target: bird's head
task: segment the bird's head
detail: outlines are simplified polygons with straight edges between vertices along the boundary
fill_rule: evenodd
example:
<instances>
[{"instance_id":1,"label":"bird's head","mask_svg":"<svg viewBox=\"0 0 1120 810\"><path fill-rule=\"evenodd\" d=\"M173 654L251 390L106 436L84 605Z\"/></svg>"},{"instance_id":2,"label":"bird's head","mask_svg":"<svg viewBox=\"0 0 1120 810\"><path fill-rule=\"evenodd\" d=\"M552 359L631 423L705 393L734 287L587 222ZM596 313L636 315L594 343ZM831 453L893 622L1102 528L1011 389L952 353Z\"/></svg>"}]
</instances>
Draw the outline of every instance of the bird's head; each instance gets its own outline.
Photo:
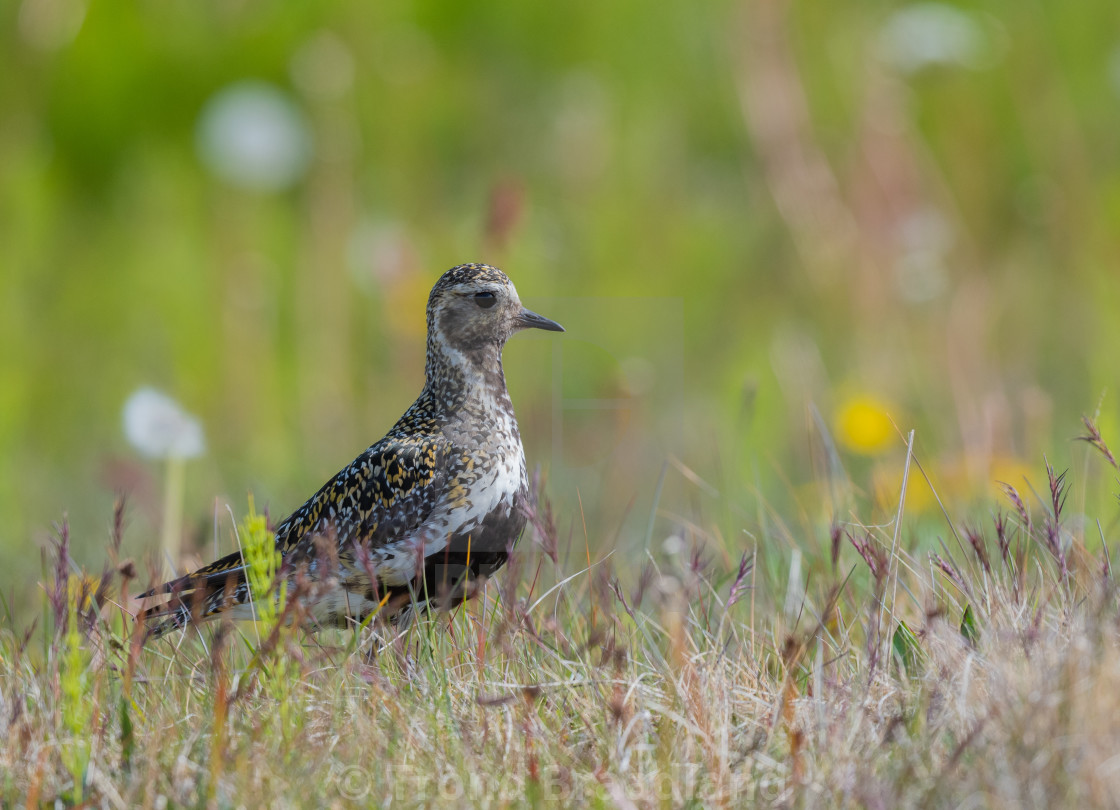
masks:
<instances>
[{"instance_id":1,"label":"bird's head","mask_svg":"<svg viewBox=\"0 0 1120 810\"><path fill-rule=\"evenodd\" d=\"M442 276L431 291L427 306L428 342L461 354L468 358L489 356L494 349L498 351L513 334L524 329L533 328L563 332L562 326L525 308L521 303L514 285L501 270L487 264L464 264L451 269Z\"/></svg>"}]
</instances>

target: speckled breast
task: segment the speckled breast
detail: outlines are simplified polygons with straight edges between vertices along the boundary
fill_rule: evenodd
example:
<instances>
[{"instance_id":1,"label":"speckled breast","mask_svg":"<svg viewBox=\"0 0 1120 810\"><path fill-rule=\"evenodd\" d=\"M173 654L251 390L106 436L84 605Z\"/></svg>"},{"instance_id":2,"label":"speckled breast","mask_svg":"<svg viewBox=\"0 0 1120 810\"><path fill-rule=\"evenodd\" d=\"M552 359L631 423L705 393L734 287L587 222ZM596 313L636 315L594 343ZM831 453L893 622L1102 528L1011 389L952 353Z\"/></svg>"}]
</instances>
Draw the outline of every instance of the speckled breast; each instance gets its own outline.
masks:
<instances>
[{"instance_id":1,"label":"speckled breast","mask_svg":"<svg viewBox=\"0 0 1120 810\"><path fill-rule=\"evenodd\" d=\"M527 522L526 504L528 489L524 457L519 437L512 419L491 421L495 427L502 426L490 438L460 460L451 489L453 501L457 501L450 514L447 528L449 541L446 547L428 558L428 565L450 565L461 571L470 566L472 576L489 575L505 563L509 551L517 541Z\"/></svg>"}]
</instances>

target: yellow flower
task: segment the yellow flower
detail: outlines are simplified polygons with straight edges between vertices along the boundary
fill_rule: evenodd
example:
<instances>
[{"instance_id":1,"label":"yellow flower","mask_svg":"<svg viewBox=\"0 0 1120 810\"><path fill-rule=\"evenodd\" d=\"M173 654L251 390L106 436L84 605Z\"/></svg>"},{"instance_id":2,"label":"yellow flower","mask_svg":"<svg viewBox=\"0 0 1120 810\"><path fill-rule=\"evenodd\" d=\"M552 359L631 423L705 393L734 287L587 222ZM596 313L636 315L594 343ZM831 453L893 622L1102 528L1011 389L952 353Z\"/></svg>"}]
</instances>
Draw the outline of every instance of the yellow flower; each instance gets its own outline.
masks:
<instances>
[{"instance_id":1,"label":"yellow flower","mask_svg":"<svg viewBox=\"0 0 1120 810\"><path fill-rule=\"evenodd\" d=\"M70 574L67 581L67 589L69 601L77 605L78 609L84 611L89 609L95 602L99 603L104 595L101 586L101 579L83 570L80 574L74 573Z\"/></svg>"},{"instance_id":2,"label":"yellow flower","mask_svg":"<svg viewBox=\"0 0 1120 810\"><path fill-rule=\"evenodd\" d=\"M995 456L990 462L987 480L987 494L995 496L1005 504L1003 485L1008 483L1021 493L1030 491L1028 481L1041 481L1045 483L1046 477L1045 468L1040 464L1033 466L1022 460L1011 456Z\"/></svg>"},{"instance_id":3,"label":"yellow flower","mask_svg":"<svg viewBox=\"0 0 1120 810\"><path fill-rule=\"evenodd\" d=\"M872 489L877 505L888 513L894 513L897 509L900 499L904 467L903 463L894 463L889 465L877 467L872 474ZM908 514L920 514L936 506L936 502L929 485L916 466L911 465L907 479L906 496L904 508ZM945 493L939 488L939 493L944 499Z\"/></svg>"},{"instance_id":4,"label":"yellow flower","mask_svg":"<svg viewBox=\"0 0 1120 810\"><path fill-rule=\"evenodd\" d=\"M858 395L845 399L837 410L834 418L835 428L839 441L847 450L864 455L877 455L890 448L896 439L897 433L889 414L891 405L870 395Z\"/></svg>"}]
</instances>

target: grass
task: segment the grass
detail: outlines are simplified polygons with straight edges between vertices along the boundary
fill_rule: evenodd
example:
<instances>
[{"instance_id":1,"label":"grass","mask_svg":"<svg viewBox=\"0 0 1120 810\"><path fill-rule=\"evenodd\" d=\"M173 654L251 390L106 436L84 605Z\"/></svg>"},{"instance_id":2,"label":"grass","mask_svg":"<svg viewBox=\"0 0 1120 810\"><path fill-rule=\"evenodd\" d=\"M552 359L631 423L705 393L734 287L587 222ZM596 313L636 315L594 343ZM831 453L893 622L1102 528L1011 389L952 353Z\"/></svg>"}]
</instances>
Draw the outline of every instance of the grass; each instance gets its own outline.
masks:
<instances>
[{"instance_id":1,"label":"grass","mask_svg":"<svg viewBox=\"0 0 1120 810\"><path fill-rule=\"evenodd\" d=\"M44 587L42 627L16 630L9 619L0 630L0 795L5 806L87 803L92 806L576 806L989 807L1109 806L1120 783L1120 610L1104 530L1063 514L1070 481L1048 465L1039 503L1009 483L1008 504L986 525L944 517L945 540L935 552L917 550L928 537L907 537L904 499L890 521L834 521L787 552L770 536L735 560L718 527L689 526L691 544L647 552L644 560L591 559L574 571L560 566L552 510L542 501L515 560L469 604L398 629L385 625L311 635L285 621L285 611L265 611L256 633L216 624L145 644L128 614L136 573L118 554L124 504L119 504L107 556L115 567L99 580L72 572L67 527L59 528L53 572ZM1116 462L1091 422L1086 437L1110 471ZM242 525L242 539L263 529L250 520Z\"/></svg>"},{"instance_id":2,"label":"grass","mask_svg":"<svg viewBox=\"0 0 1120 810\"><path fill-rule=\"evenodd\" d=\"M1098 394L1120 377L1119 277L1120 151L1116 149L1116 0L1069 3L935 3L993 48L982 66L935 64L913 73L882 57L882 39L917 2L696 2L540 5L499 0L471 9L447 0L337 0L309 5L278 2L112 4L28 0L0 6L0 346L0 447L0 587L24 623L47 526L68 510L76 559L96 568L115 492L129 490L135 557L163 527L162 466L141 460L121 429L122 407L139 387L169 393L205 428L207 453L186 466L182 546L189 551L209 535L211 498L256 492L260 506L292 507L389 427L421 387L425 295L441 272L461 261L488 260L508 271L528 304L569 328L563 340L520 338L506 349L507 374L529 458L550 468L558 505L580 486L593 534L609 535L632 497L643 519L667 452L710 474L696 447L725 449L728 473L750 481L752 456L801 481L806 402L834 425L853 402L877 401L939 455L944 492L960 455L970 476L994 463L1036 462ZM304 183L280 194L241 191L212 173L197 151L195 131L208 102L235 82L264 79L286 93L310 126L318 151ZM914 43L919 52L937 51L937 28ZM593 400L630 408L589 410Z\"/></svg>"},{"instance_id":3,"label":"grass","mask_svg":"<svg viewBox=\"0 0 1120 810\"><path fill-rule=\"evenodd\" d=\"M1116 546L1114 462L1093 424L1086 438L1099 453L1061 462L1057 445L1086 403L1120 378L1115 261L1120 222L1116 0L1069 3L771 3L565 4L411 2L108 4L23 1L0 7L0 343L0 438L0 806L87 802L97 805L484 805L1109 806L1120 787L1116 732L1116 603L1107 548ZM420 621L399 637L384 627L306 637L269 618L253 627L211 626L140 646L128 615L146 580L125 557L141 558L164 528L193 550L209 547L211 498L253 489L261 505L292 506L393 422L421 385L424 296L444 268L480 258L509 269L527 303L569 328L562 342L513 341L505 365L529 458L550 468L560 536L574 525L575 548L553 559L527 535L520 558L466 608ZM291 100L313 134L317 152L303 182L280 194L240 190L208 170L194 133L210 98L244 79L268 81ZM170 393L205 426L208 451L167 488L191 509L161 507L159 468L140 460L119 427L129 393L150 385ZM912 69L883 54L884 36L931 10L988 44L982 59ZM61 507L70 514L39 577L35 557ZM917 428L916 459L896 446L892 422ZM112 522L107 554L101 527L119 490L131 494ZM936 26L911 43L917 56L939 42ZM562 546L545 514L532 534ZM1118 435L1112 405L1098 412L1106 435ZM837 446L804 446L832 425ZM1012 485L994 503L992 479Z\"/></svg>"}]
</instances>

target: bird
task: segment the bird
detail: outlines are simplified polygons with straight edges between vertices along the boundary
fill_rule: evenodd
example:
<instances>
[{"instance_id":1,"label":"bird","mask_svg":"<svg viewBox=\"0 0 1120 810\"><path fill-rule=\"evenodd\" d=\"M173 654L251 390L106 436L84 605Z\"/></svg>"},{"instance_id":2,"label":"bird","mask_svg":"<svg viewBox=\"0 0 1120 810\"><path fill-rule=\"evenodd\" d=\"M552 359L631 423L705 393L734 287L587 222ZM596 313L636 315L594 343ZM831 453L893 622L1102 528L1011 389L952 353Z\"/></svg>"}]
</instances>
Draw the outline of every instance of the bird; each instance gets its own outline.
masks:
<instances>
[{"instance_id":1,"label":"bird","mask_svg":"<svg viewBox=\"0 0 1120 810\"><path fill-rule=\"evenodd\" d=\"M396 621L407 620L439 599L455 605L467 597L467 582L491 575L503 565L528 520L529 489L523 445L501 362L507 339L526 328L565 332L560 324L524 308L508 275L490 264L472 263L452 267L437 280L427 300L425 383L419 395L383 438L368 447L275 528L275 547L281 556L280 575L306 584L300 601L311 629L348 626L374 615ZM251 619L255 616L245 560L239 551L139 595L144 599L170 594L170 599L142 613L148 637L158 637L194 623L221 618Z\"/></svg>"}]
</instances>

